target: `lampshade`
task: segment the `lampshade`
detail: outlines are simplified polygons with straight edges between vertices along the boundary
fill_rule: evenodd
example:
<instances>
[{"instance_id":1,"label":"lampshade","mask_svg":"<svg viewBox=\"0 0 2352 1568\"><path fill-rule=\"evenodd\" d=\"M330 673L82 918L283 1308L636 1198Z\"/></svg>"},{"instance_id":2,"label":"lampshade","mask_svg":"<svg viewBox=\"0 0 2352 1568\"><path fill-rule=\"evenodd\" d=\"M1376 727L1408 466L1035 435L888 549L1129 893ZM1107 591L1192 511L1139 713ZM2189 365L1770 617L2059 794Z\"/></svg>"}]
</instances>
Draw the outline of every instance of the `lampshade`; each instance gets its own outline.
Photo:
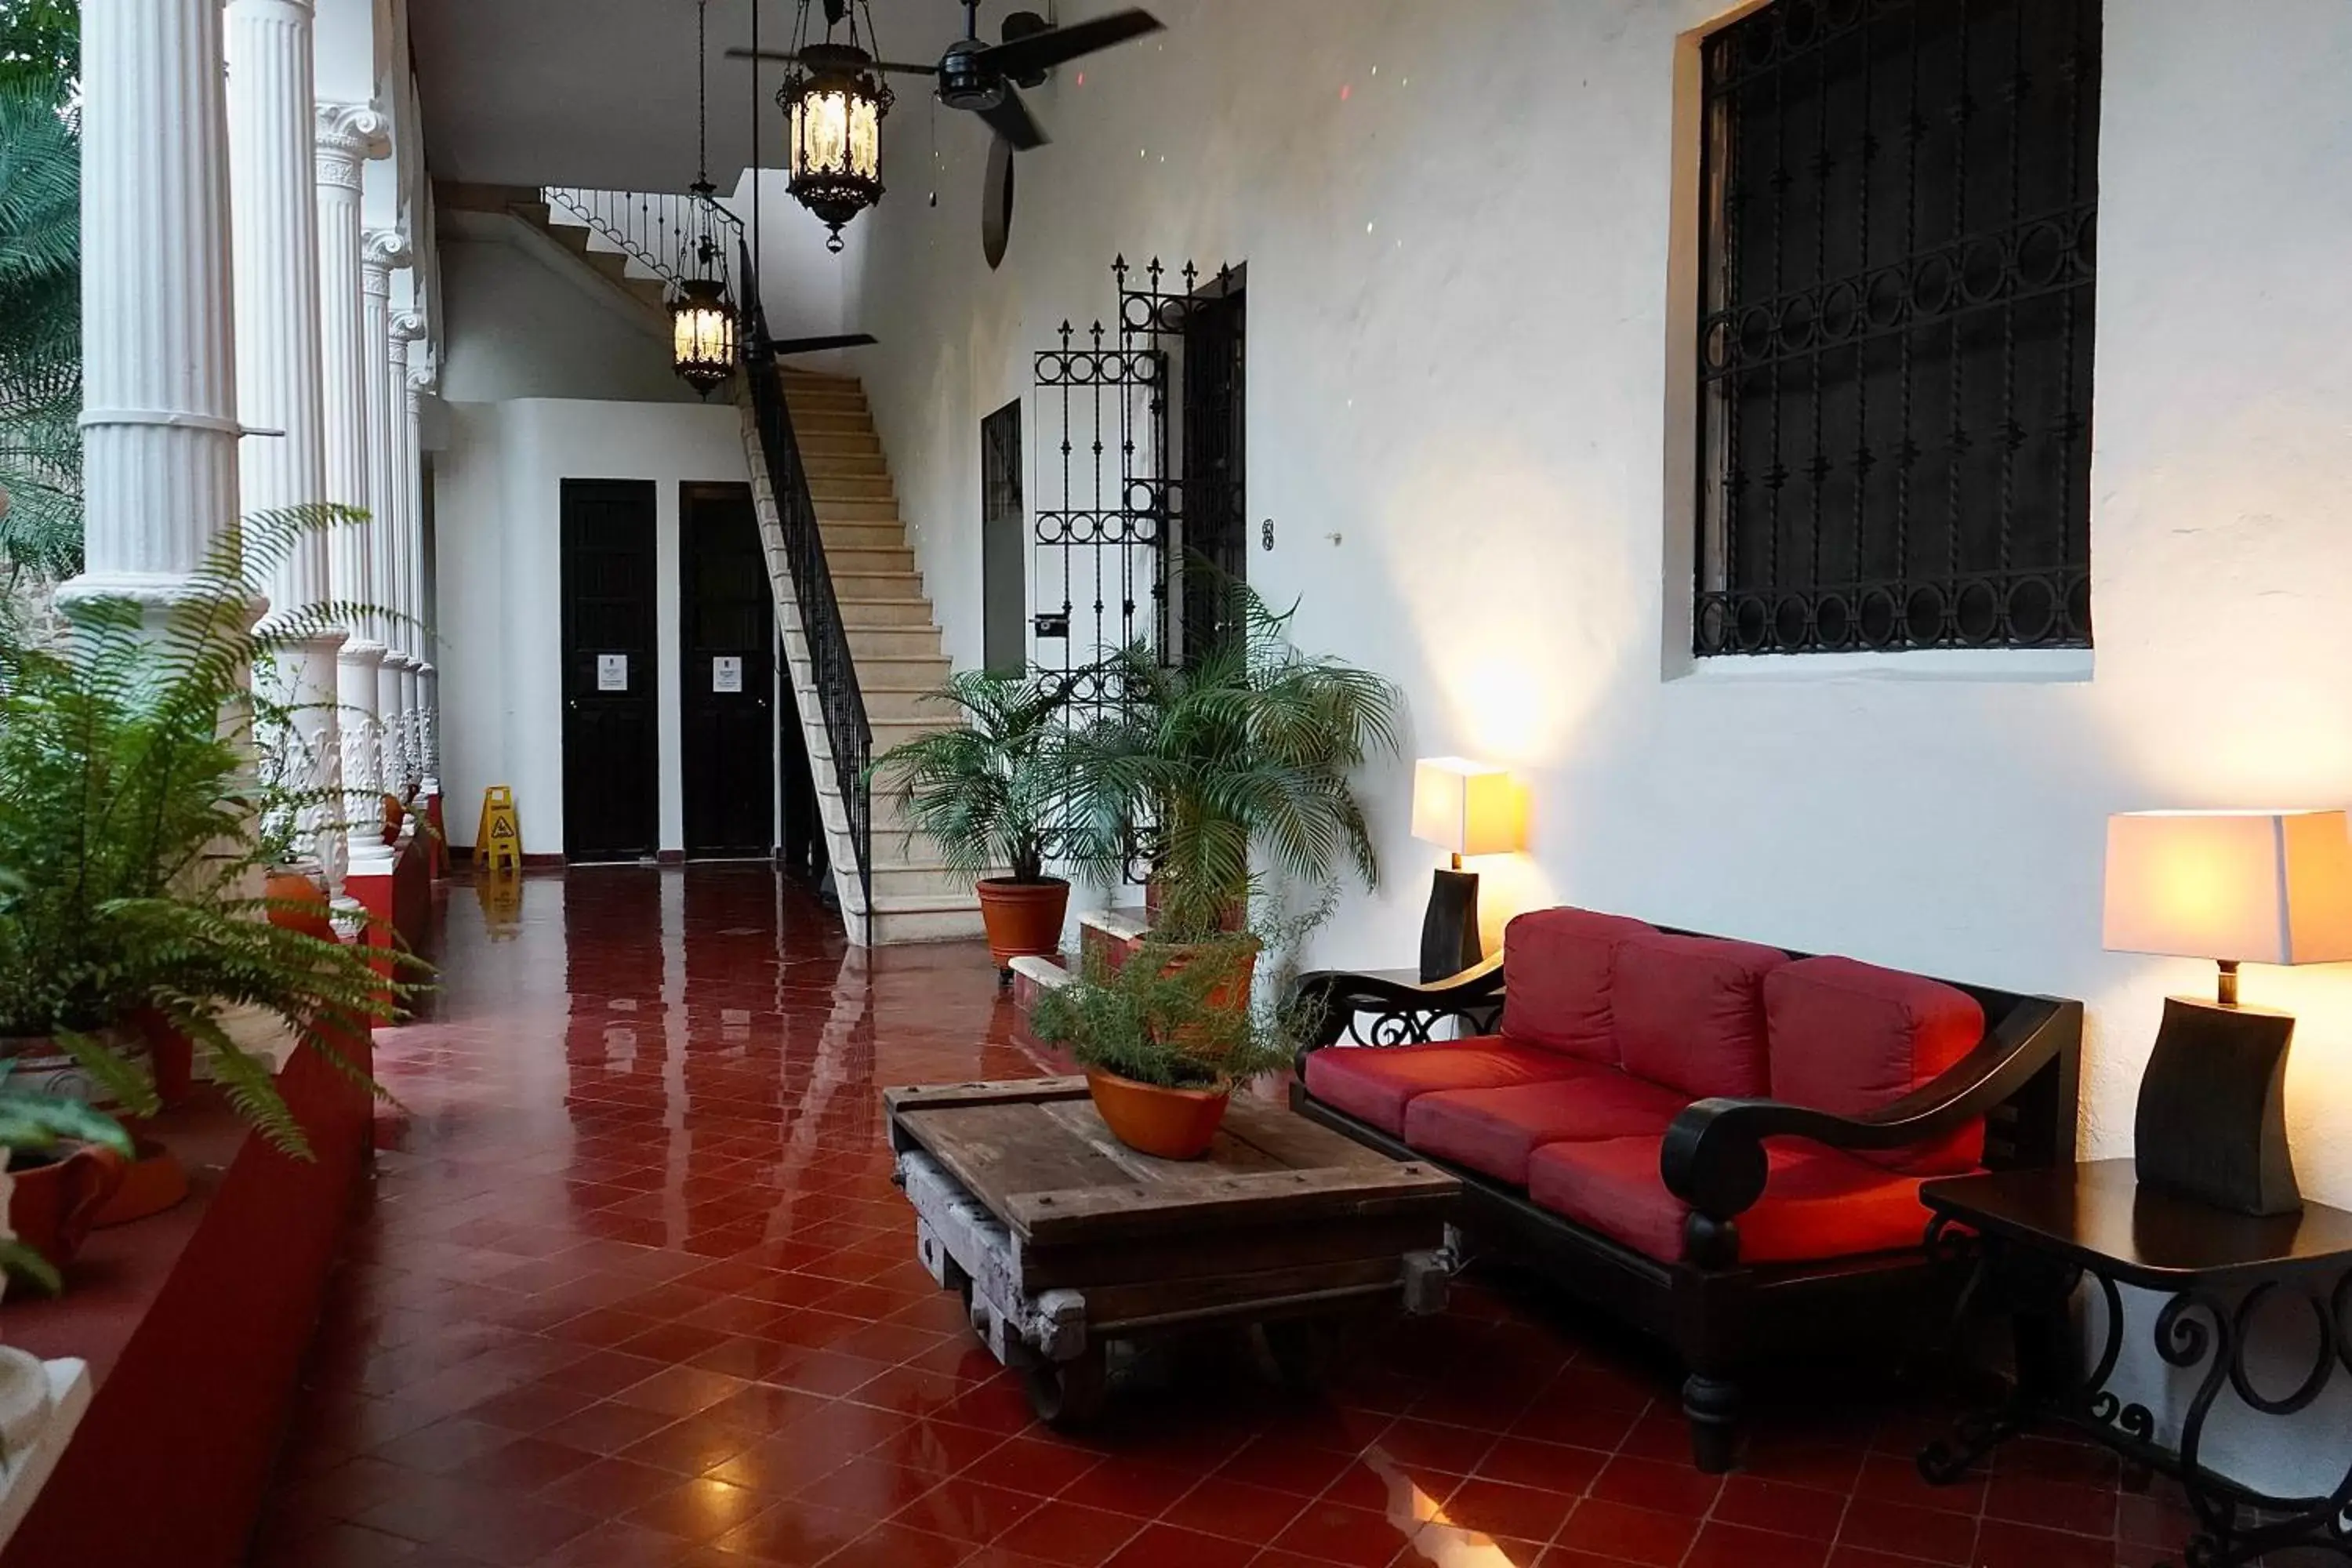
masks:
<instances>
[{"instance_id":1,"label":"lampshade","mask_svg":"<svg viewBox=\"0 0 2352 1568\"><path fill-rule=\"evenodd\" d=\"M2152 812L2122 814L2108 818L2103 945L2109 950L2281 965L2352 961L2352 833L2343 810Z\"/></svg>"},{"instance_id":2,"label":"lampshade","mask_svg":"<svg viewBox=\"0 0 2352 1568\"><path fill-rule=\"evenodd\" d=\"M1412 811L1413 837L1463 855L1475 856L1514 852L1523 847L1525 829L1524 793L1507 770L1454 756L1419 760L1416 764Z\"/></svg>"}]
</instances>

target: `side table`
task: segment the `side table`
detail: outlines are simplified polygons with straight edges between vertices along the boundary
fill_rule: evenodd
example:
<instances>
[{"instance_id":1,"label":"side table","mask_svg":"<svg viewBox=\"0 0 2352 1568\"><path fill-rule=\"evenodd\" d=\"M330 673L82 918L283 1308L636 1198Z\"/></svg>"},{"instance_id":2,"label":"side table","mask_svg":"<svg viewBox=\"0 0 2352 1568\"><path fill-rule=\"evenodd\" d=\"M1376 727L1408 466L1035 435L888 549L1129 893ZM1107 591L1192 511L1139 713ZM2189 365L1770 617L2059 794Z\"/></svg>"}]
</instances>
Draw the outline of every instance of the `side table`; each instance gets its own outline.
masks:
<instances>
[{"instance_id":1,"label":"side table","mask_svg":"<svg viewBox=\"0 0 2352 1568\"><path fill-rule=\"evenodd\" d=\"M2352 1212L2312 1203L2298 1215L2251 1218L2138 1185L2131 1160L2109 1160L2050 1170L2008 1172L1927 1182L1920 1195L1932 1213L1931 1247L1975 1253L1976 1279L1964 1300L2007 1309L2017 1334L2017 1384L2008 1402L1966 1418L1918 1454L1918 1469L1930 1483L1950 1484L1999 1443L2044 1420L2077 1428L2129 1460L2179 1480L2200 1526L2185 1554L2194 1568L2232 1568L2291 1545L2313 1543L2352 1557L2352 1452L2344 1453L2345 1476L2326 1496L2280 1498L2259 1493L2207 1469L2200 1454L2210 1415L2226 1390L2260 1415L2288 1417L2314 1405L2340 1367L2352 1376ZM2122 1285L2147 1289L2165 1299L2154 1325L2154 1350L2168 1366L2200 1373L2175 1449L2158 1445L2152 1412L2108 1389L2125 1342ZM2307 1375L2284 1393L2258 1387L2248 1363L2248 1343L2264 1322L2286 1323L2306 1312L2317 1327L2317 1352ZM2103 1297L2105 1325L2091 1368L2078 1371L2069 1341L2068 1305L2084 1279Z\"/></svg>"}]
</instances>

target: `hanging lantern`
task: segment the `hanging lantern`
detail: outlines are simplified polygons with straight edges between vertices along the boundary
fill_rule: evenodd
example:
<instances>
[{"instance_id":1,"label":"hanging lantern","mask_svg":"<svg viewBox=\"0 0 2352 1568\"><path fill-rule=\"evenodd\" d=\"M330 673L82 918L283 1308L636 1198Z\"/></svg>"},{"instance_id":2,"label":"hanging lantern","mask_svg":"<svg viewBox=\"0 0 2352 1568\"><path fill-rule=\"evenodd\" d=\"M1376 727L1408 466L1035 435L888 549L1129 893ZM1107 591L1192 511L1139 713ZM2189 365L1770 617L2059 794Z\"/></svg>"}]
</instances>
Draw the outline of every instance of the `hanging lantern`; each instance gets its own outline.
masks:
<instances>
[{"instance_id":1,"label":"hanging lantern","mask_svg":"<svg viewBox=\"0 0 2352 1568\"><path fill-rule=\"evenodd\" d=\"M705 397L732 378L737 358L736 311L724 282L723 252L715 231L715 187L708 178L707 0L698 0L698 174L691 188L693 218L677 274L677 287L667 304L673 325L673 363L676 373Z\"/></svg>"},{"instance_id":2,"label":"hanging lantern","mask_svg":"<svg viewBox=\"0 0 2352 1568\"><path fill-rule=\"evenodd\" d=\"M714 276L693 278L681 283L669 306L673 327L673 365L679 376L705 395L730 380L736 366L736 312L722 280Z\"/></svg>"},{"instance_id":3,"label":"hanging lantern","mask_svg":"<svg viewBox=\"0 0 2352 1568\"><path fill-rule=\"evenodd\" d=\"M849 43L825 42L803 45L776 99L787 120L790 193L831 229L828 247L836 253L843 248L842 228L882 197L880 126L895 99L852 16ZM808 23L804 0L803 27Z\"/></svg>"}]
</instances>

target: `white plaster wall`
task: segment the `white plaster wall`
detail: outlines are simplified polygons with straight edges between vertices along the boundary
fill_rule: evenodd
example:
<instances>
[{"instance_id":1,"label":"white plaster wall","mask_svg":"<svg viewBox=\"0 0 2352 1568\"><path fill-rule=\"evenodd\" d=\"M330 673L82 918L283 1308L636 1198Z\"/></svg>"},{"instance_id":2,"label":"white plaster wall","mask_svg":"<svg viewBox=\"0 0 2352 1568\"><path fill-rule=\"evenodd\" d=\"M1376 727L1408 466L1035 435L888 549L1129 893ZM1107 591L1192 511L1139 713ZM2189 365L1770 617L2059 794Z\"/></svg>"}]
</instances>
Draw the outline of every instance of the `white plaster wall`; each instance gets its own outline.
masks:
<instances>
[{"instance_id":1,"label":"white plaster wall","mask_svg":"<svg viewBox=\"0 0 2352 1568\"><path fill-rule=\"evenodd\" d=\"M1791 660L1757 679L1714 670L1670 679L1659 654L1689 586L1665 562L1667 300L1675 39L1726 10L1724 0L1489 0L1472 10L1394 0L1155 0L1169 34L1097 58L1035 97L1055 142L1022 161L1019 223L1003 272L986 272L976 238L983 132L942 115L940 206L925 206L929 142L910 118L887 139L894 197L868 217L861 312L886 342L862 362L926 580L959 663L981 655L978 421L1028 384L1055 325L1109 314L1112 255L1249 264L1249 518L1277 520L1277 548L1251 555L1251 577L1277 599L1300 596L1299 639L1394 676L1408 695L1412 752L1461 752L1513 764L1533 789L1531 852L1486 865L1488 918L1558 900L2087 1001L2086 1152L2127 1154L2134 1094L2165 991L2206 992L2210 967L2100 951L2102 818L2135 807L2352 803L2352 550L2340 492L2352 466L2352 370L2315 300L2352 244L2352 8L2332 0L2116 0L2106 7L2094 509L2095 659L1900 660L1842 673ZM2352 966L2250 972L2248 998L2299 1014L2289 1111L2306 1191L2352 1205ZM1377 897L1350 899L1319 941L1317 963L1391 964L1412 947L1434 852L1410 838L1402 762L1362 781L1390 879ZM2340 1477L2340 1446L2270 1436L2234 1460L2272 1480ZM2341 1435L2350 1401L2305 1417ZM1033 396L1031 465L1049 458Z\"/></svg>"},{"instance_id":2,"label":"white plaster wall","mask_svg":"<svg viewBox=\"0 0 2352 1568\"><path fill-rule=\"evenodd\" d=\"M624 297L571 256L537 249L515 219L486 218L491 234L509 233L509 238L444 237L440 247L446 355L440 391L454 402L486 403L519 398L593 398L632 402L698 404L698 395L674 374L663 318Z\"/></svg>"},{"instance_id":3,"label":"white plaster wall","mask_svg":"<svg viewBox=\"0 0 2352 1568\"><path fill-rule=\"evenodd\" d=\"M677 569L680 488L690 482L748 482L737 409L725 402L710 405L524 398L497 403L451 403L448 445L436 462L437 619L443 706L443 761L452 842L470 846L483 788L501 783L515 788L528 854L557 853L563 847L560 488L564 479L650 479L657 486L656 640L661 848L683 848Z\"/></svg>"}]
</instances>

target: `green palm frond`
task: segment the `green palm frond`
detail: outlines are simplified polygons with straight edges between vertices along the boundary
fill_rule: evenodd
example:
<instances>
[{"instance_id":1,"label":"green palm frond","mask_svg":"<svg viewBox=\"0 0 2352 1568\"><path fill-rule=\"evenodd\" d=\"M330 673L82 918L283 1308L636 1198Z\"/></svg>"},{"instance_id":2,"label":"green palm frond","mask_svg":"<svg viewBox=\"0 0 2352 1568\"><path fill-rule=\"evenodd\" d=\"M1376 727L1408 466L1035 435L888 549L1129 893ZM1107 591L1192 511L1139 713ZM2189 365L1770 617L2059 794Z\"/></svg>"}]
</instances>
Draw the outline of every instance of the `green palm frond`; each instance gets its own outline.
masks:
<instances>
[{"instance_id":1,"label":"green palm frond","mask_svg":"<svg viewBox=\"0 0 2352 1568\"><path fill-rule=\"evenodd\" d=\"M1139 842L1150 856L1166 928L1192 934L1209 931L1251 890L1254 853L1282 877L1310 885L1325 882L1343 865L1369 887L1377 887L1379 866L1370 830L1348 780L1356 768L1400 749L1399 692L1387 679L1334 658L1303 654L1288 639L1293 611L1276 611L1244 584L1228 581L1224 625L1234 629L1189 667L1171 668L1144 642L1115 650L1092 672L1114 697L1099 719L1079 727L1067 743L1072 838L1094 865L1118 864L1121 845Z\"/></svg>"},{"instance_id":2,"label":"green palm frond","mask_svg":"<svg viewBox=\"0 0 2352 1568\"><path fill-rule=\"evenodd\" d=\"M877 761L869 773L898 800L909 832L931 839L946 865L959 876L976 879L1008 870L1017 881L1042 880L1049 843L1068 792L1063 755L1067 738L1060 721L1070 690L1071 678L1035 674L1011 676L983 671L959 671L929 696L929 702L953 710L958 722L901 744Z\"/></svg>"}]
</instances>

